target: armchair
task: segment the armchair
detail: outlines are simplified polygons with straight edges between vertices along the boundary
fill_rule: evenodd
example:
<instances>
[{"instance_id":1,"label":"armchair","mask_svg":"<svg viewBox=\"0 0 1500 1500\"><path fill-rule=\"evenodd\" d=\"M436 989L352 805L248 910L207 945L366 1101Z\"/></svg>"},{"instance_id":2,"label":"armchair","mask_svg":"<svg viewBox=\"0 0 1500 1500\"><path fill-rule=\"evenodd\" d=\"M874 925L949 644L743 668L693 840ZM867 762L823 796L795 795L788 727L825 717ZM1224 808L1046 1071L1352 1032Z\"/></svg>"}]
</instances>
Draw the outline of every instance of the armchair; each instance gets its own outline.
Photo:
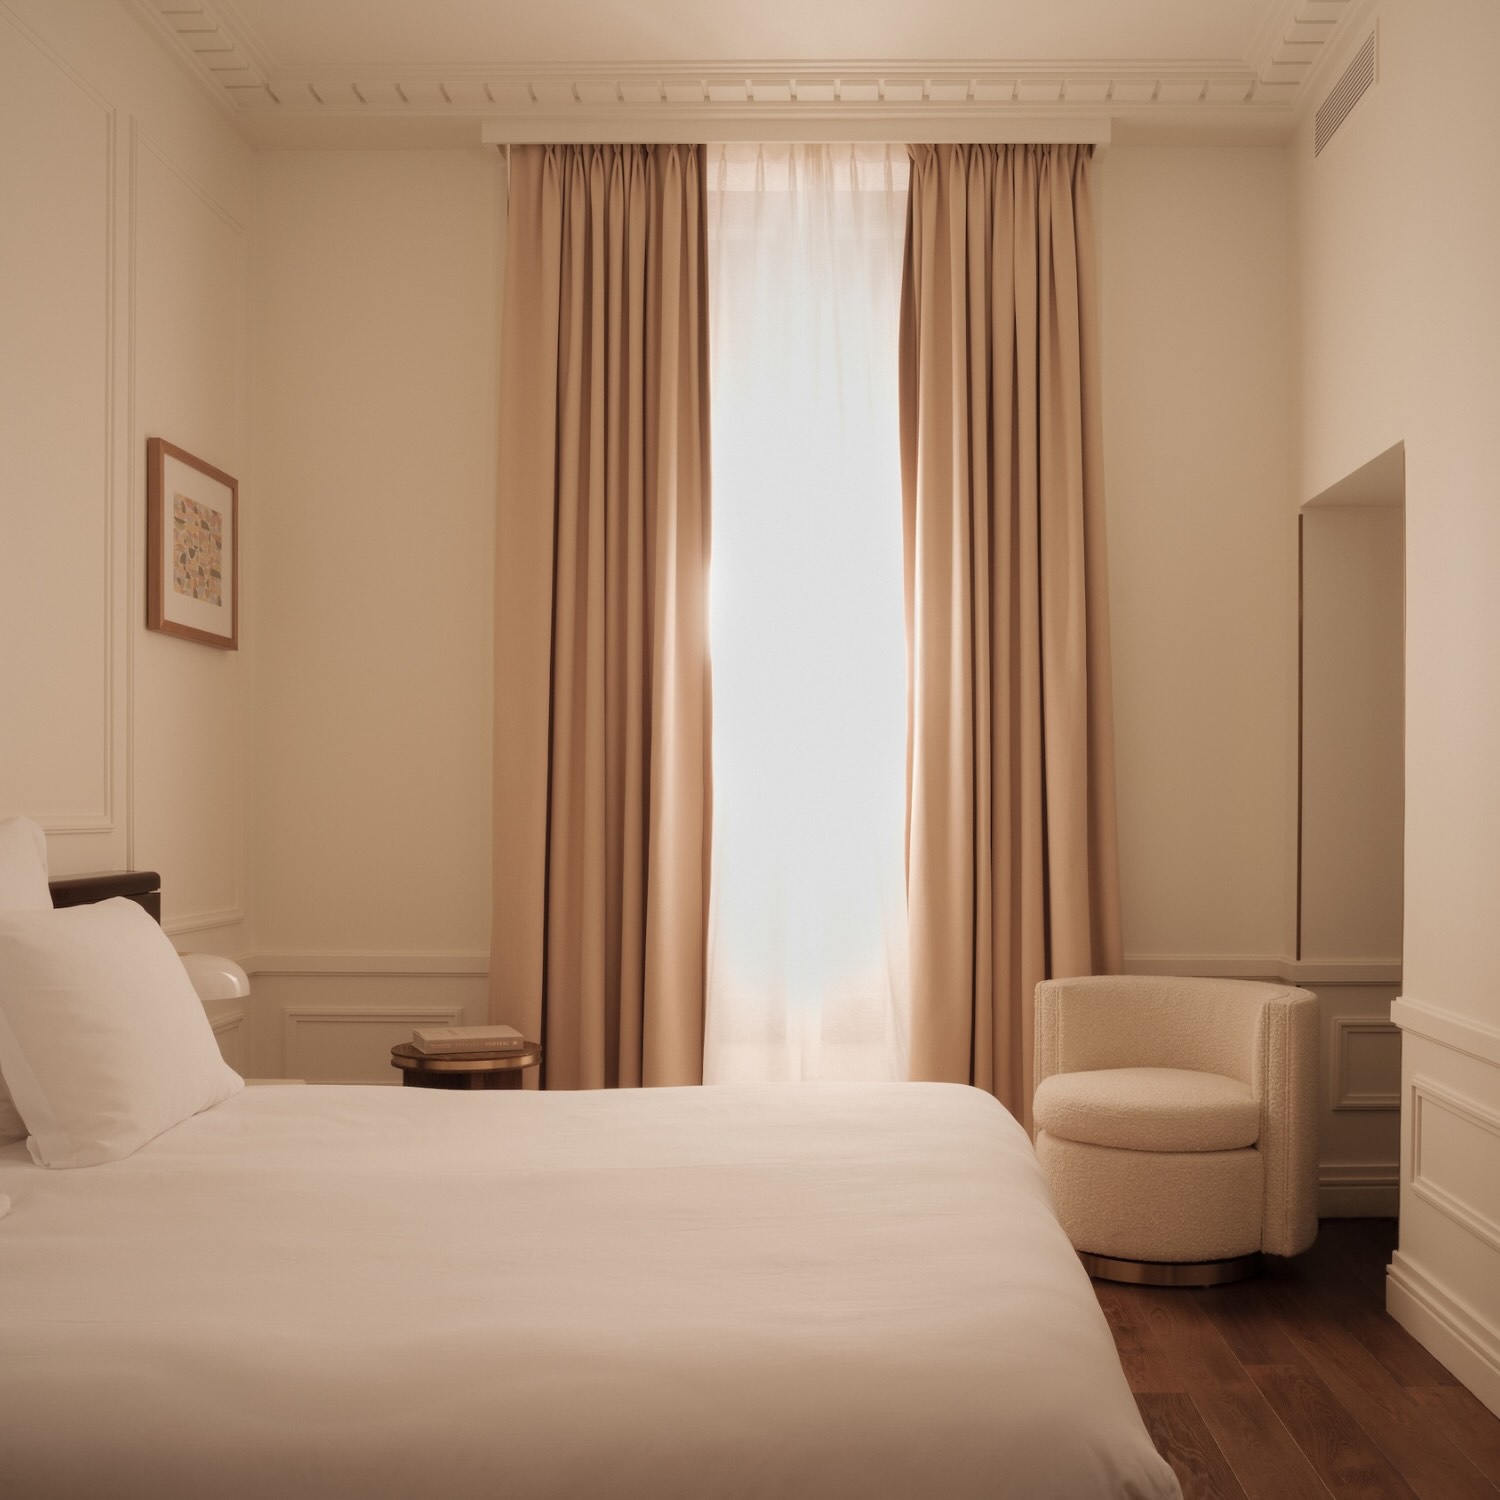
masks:
<instances>
[{"instance_id":1,"label":"armchair","mask_svg":"<svg viewBox=\"0 0 1500 1500\"><path fill-rule=\"evenodd\" d=\"M1209 1285L1254 1273L1262 1252L1287 1257L1310 1247L1317 1234L1316 1128L1318 1016L1316 996L1294 987L1236 980L1114 976L1045 981L1036 989L1035 1100L1036 1150L1052 1187L1059 1217L1092 1276L1175 1285Z\"/></svg>"}]
</instances>

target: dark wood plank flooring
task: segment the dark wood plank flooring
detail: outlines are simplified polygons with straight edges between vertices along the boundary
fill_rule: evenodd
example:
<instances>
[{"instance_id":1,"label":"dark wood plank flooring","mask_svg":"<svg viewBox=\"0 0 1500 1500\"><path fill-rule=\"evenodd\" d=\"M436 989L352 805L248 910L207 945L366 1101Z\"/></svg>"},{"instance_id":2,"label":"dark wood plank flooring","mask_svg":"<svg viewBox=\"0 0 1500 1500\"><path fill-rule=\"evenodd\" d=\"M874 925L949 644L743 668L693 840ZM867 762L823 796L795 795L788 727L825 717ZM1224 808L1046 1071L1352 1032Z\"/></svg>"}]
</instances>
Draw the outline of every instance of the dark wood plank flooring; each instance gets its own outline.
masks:
<instances>
[{"instance_id":1,"label":"dark wood plank flooring","mask_svg":"<svg viewBox=\"0 0 1500 1500\"><path fill-rule=\"evenodd\" d=\"M1314 1250L1289 1262L1271 1261L1268 1273L1239 1285L1195 1291L1094 1284L1147 1427L1190 1500L1500 1500L1500 1421L1384 1311L1384 1271L1397 1240L1394 1220L1327 1220Z\"/></svg>"}]
</instances>

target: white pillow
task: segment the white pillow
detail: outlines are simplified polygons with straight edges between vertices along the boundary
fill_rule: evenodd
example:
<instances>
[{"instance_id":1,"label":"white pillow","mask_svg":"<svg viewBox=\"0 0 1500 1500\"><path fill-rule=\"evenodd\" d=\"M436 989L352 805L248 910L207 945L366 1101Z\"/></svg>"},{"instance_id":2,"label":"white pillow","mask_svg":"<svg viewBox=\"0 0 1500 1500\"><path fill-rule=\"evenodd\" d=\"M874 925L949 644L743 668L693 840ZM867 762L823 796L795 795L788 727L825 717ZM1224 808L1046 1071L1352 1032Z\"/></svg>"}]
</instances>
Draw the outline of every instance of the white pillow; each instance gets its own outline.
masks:
<instances>
[{"instance_id":1,"label":"white pillow","mask_svg":"<svg viewBox=\"0 0 1500 1500\"><path fill-rule=\"evenodd\" d=\"M46 836L38 824L28 819L16 817L0 820L0 912L19 910L51 910L52 904L48 883ZM25 1138L26 1130L2 1076L0 1076L0 1145Z\"/></svg>"},{"instance_id":2,"label":"white pillow","mask_svg":"<svg viewBox=\"0 0 1500 1500\"><path fill-rule=\"evenodd\" d=\"M0 1063L27 1128L32 1159L49 1167L85 1166L122 1159L170 1127L236 1093L244 1083L223 1061L207 1016L169 939L137 904L119 897L102 903L48 912L0 913Z\"/></svg>"}]
</instances>

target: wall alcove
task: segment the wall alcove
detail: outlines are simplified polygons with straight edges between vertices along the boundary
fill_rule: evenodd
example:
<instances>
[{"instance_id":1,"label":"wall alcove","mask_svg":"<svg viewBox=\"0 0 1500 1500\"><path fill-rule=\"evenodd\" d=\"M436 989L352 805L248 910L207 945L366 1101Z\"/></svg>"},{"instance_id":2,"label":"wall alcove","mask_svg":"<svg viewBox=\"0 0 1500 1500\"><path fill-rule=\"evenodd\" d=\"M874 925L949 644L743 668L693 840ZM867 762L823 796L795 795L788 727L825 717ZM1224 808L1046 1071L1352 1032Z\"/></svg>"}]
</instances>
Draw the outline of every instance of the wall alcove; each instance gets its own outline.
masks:
<instances>
[{"instance_id":1,"label":"wall alcove","mask_svg":"<svg viewBox=\"0 0 1500 1500\"><path fill-rule=\"evenodd\" d=\"M1405 454L1399 443L1308 502L1300 513L1299 745L1297 959L1322 999L1324 1024L1323 1135L1324 1211L1394 1213L1399 1149L1400 1031L1389 1018L1401 981L1404 850L1404 636Z\"/></svg>"}]
</instances>

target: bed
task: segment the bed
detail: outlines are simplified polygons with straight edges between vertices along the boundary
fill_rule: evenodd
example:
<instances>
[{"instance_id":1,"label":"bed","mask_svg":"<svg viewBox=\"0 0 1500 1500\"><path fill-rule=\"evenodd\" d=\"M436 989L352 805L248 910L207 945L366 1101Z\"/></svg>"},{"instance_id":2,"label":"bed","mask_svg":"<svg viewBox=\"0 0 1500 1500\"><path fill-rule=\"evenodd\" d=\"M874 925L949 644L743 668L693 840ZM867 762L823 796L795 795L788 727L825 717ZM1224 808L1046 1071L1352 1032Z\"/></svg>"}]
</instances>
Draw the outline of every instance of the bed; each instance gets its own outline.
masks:
<instances>
[{"instance_id":1,"label":"bed","mask_svg":"<svg viewBox=\"0 0 1500 1500\"><path fill-rule=\"evenodd\" d=\"M1166 1500L1180 1492L1141 1424L1091 1287L1057 1223L1027 1136L990 1096L960 1086L910 1084L732 1087L594 1093L456 1092L350 1086L245 1088L109 1164L62 1171L36 1165L21 1141L0 1149L0 1375L0 1472L12 1496L204 1497L746 1497L950 1497Z\"/></svg>"}]
</instances>

